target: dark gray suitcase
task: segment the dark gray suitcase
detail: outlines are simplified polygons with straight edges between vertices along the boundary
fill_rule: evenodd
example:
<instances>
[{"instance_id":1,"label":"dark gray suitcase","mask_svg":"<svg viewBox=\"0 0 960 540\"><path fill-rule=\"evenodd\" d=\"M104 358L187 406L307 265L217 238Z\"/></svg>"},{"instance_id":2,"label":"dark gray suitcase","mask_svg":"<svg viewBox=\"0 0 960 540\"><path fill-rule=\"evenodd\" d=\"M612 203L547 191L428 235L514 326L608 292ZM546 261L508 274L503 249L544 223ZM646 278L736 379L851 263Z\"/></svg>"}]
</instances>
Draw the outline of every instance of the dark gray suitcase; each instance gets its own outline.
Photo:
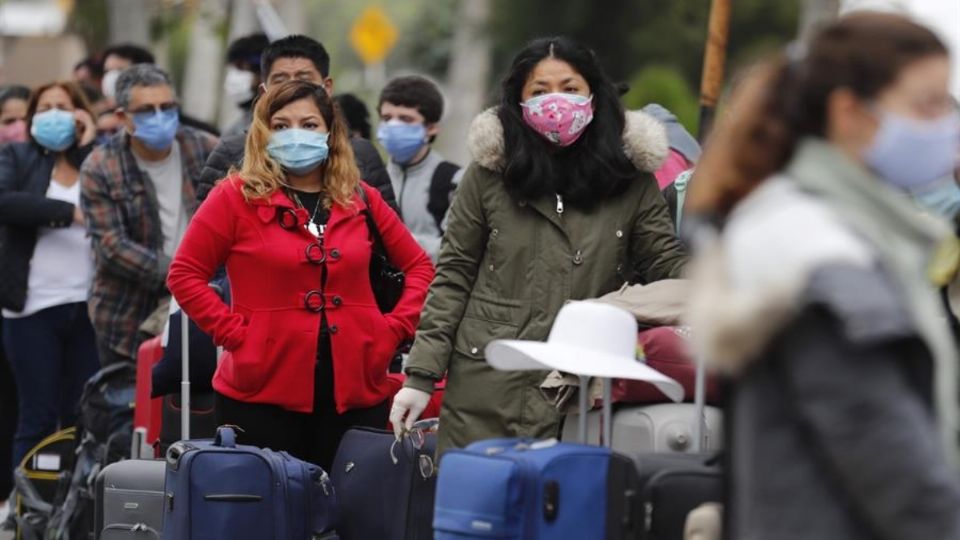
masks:
<instances>
[{"instance_id":1,"label":"dark gray suitcase","mask_svg":"<svg viewBox=\"0 0 960 540\"><path fill-rule=\"evenodd\" d=\"M142 447L142 434L134 433L131 453L135 459L117 462L103 469L97 476L96 489L95 534L97 540L161 540L165 490L166 460L140 459L135 458L153 452ZM182 365L183 380L181 384L182 394L181 424L184 439L190 438L189 340L182 340ZM183 335L187 335L188 317L181 317Z\"/></svg>"},{"instance_id":2,"label":"dark gray suitcase","mask_svg":"<svg viewBox=\"0 0 960 540\"><path fill-rule=\"evenodd\" d=\"M164 481L166 464L164 460L143 460L135 459L117 462L103 469L97 477L96 490L97 495L95 525L99 540L159 540L162 527L162 519L164 499Z\"/></svg>"}]
</instances>

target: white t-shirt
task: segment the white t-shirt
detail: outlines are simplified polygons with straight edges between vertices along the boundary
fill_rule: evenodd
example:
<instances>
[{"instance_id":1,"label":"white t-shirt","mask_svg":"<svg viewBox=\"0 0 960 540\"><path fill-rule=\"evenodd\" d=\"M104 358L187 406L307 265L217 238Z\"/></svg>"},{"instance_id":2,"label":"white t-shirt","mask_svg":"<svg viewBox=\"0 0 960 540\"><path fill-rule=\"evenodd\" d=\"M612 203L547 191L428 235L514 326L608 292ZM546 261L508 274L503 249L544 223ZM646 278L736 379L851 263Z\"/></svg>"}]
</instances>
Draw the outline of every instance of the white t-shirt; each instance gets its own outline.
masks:
<instances>
[{"instance_id":1,"label":"white t-shirt","mask_svg":"<svg viewBox=\"0 0 960 540\"><path fill-rule=\"evenodd\" d=\"M164 253L170 256L174 254L186 229L187 223L187 216L183 206L182 184L183 179L179 145L175 140L170 153L166 158L159 161L146 161L136 157L139 166L153 184L157 198L164 242L163 249Z\"/></svg>"},{"instance_id":2,"label":"white t-shirt","mask_svg":"<svg viewBox=\"0 0 960 540\"><path fill-rule=\"evenodd\" d=\"M40 227L34 252L30 263L27 296L24 310L18 313L3 309L2 316L9 318L25 317L54 306L87 301L91 282L94 274L94 264L92 248L84 227L73 222L69 227L63 228ZM78 179L71 187L66 187L52 179L45 197L80 205L80 183Z\"/></svg>"}]
</instances>

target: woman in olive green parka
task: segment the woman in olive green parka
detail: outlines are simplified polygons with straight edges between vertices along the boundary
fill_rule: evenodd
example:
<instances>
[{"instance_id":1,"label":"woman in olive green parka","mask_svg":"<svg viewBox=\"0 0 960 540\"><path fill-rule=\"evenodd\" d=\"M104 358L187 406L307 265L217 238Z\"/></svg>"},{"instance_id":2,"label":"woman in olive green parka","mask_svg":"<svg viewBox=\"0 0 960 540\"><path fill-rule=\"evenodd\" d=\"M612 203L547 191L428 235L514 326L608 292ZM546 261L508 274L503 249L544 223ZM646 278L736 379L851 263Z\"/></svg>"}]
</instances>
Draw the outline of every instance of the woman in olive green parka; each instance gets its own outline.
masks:
<instances>
[{"instance_id":1,"label":"woman in olive green parka","mask_svg":"<svg viewBox=\"0 0 960 540\"><path fill-rule=\"evenodd\" d=\"M484 347L494 339L546 340L556 314L566 301L602 296L629 281L649 282L680 276L687 258L674 235L671 219L652 173L668 154L665 130L657 121L641 112L624 113L615 89L605 76L592 52L562 37L533 41L517 58L503 85L504 98L499 107L481 114L471 126L467 144L474 160L462 179L449 215L437 270L406 367L407 381L395 400L390 418L398 432L410 427L426 405L437 381L448 378L440 422L440 451L491 437L552 437L558 434L560 414L538 391L546 372L497 372L484 361Z\"/></svg>"}]
</instances>

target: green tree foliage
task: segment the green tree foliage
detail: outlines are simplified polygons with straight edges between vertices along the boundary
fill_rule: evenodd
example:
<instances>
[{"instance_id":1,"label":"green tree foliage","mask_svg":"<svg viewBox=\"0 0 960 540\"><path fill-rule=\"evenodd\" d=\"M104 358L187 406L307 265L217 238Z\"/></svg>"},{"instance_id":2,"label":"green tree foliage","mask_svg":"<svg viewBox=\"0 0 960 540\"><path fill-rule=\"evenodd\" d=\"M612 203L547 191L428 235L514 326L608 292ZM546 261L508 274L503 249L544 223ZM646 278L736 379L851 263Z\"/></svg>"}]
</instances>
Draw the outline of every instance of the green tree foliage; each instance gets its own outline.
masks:
<instances>
[{"instance_id":1,"label":"green tree foliage","mask_svg":"<svg viewBox=\"0 0 960 540\"><path fill-rule=\"evenodd\" d=\"M690 93L699 87L710 6L710 0L566 0L495 0L495 19L492 29L495 39L495 73L503 73L515 53L528 41L537 37L564 34L585 43L596 51L613 79L619 81L632 80L635 85L646 80L639 74L648 66L670 66L685 81ZM733 0L728 56L728 76L738 66L762 53L781 47L796 36L799 12L799 0ZM675 78L655 69L645 76L660 85L675 85Z\"/></svg>"},{"instance_id":2,"label":"green tree foliage","mask_svg":"<svg viewBox=\"0 0 960 540\"><path fill-rule=\"evenodd\" d=\"M623 98L624 105L629 109L638 109L650 103L658 103L674 113L690 133L697 133L698 117L698 100L687 82L676 68L669 66L651 66L641 70L629 81L630 91Z\"/></svg>"}]
</instances>

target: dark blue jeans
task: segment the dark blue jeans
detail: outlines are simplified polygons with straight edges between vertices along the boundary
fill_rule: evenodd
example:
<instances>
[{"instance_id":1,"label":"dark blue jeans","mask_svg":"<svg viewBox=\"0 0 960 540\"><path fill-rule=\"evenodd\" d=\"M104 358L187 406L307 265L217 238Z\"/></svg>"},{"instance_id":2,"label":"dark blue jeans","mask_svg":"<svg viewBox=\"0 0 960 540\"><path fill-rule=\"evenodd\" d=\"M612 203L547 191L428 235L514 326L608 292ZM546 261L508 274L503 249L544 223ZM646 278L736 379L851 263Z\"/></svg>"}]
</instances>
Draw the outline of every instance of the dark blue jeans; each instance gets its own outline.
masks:
<instances>
[{"instance_id":1,"label":"dark blue jeans","mask_svg":"<svg viewBox=\"0 0 960 540\"><path fill-rule=\"evenodd\" d=\"M43 439L58 429L74 425L76 421L78 403L85 383L100 367L98 358L95 334L87 313L87 303L71 303L52 307L23 318L5 318L3 322L3 345L17 385L19 406L18 423L14 442L13 467L17 466L28 451Z\"/></svg>"}]
</instances>

